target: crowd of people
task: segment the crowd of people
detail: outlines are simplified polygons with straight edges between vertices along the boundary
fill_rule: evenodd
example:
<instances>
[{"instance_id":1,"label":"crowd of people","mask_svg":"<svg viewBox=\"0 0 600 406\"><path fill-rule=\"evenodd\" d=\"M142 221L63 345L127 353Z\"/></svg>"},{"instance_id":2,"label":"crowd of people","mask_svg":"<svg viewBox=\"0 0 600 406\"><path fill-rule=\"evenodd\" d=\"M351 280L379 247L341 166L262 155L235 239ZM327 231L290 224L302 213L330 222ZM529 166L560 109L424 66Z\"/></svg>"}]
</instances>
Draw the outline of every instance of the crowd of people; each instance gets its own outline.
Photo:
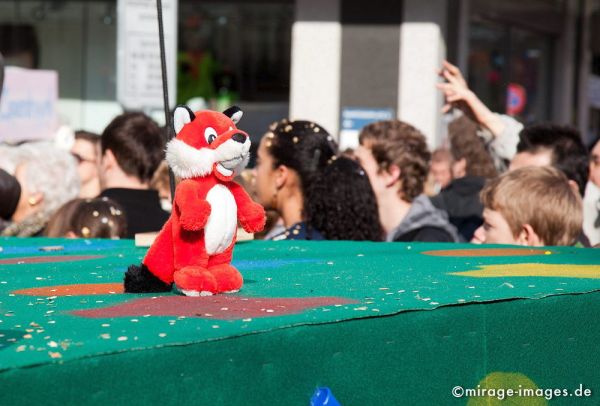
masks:
<instances>
[{"instance_id":1,"label":"crowd of people","mask_svg":"<svg viewBox=\"0 0 600 406\"><path fill-rule=\"evenodd\" d=\"M437 84L446 101L441 113L452 115L445 144L431 153L425 136L411 124L397 120L370 123L360 131L358 148L353 151L339 151L335 136L316 122L283 119L267 128L258 147L255 167L241 174L239 181L268 212L267 229L255 237L278 241L284 239L427 242L458 242L515 244L528 246L561 245L593 246L600 243L600 143L597 139L588 150L575 128L551 124L523 125L511 117L490 111L469 88L461 72L446 61L439 72L444 81ZM128 112L118 116L99 135L83 131L76 132L69 151L56 147L50 142L31 142L18 145L0 145L0 232L2 236L39 236L81 238L132 238L137 233L158 231L168 218L171 207L168 170L164 158L166 132L144 113Z\"/></svg>"}]
</instances>

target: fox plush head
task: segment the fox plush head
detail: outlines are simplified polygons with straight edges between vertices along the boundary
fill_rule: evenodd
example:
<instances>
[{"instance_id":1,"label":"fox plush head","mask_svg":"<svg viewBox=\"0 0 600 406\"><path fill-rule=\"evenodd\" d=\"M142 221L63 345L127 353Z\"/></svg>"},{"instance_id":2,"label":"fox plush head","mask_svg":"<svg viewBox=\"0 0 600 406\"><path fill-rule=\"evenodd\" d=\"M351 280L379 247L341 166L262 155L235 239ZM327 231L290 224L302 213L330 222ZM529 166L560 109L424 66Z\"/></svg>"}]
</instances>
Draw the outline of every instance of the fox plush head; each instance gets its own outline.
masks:
<instances>
[{"instance_id":1,"label":"fox plush head","mask_svg":"<svg viewBox=\"0 0 600 406\"><path fill-rule=\"evenodd\" d=\"M221 113L210 111L201 111L194 113L188 108L184 106L178 106L174 113L174 128L177 135L167 144L166 159L174 174L183 179L213 175L222 181L230 181L245 168L249 160L250 142L248 134L240 130L236 126L243 114L239 108L234 106Z\"/></svg>"}]
</instances>

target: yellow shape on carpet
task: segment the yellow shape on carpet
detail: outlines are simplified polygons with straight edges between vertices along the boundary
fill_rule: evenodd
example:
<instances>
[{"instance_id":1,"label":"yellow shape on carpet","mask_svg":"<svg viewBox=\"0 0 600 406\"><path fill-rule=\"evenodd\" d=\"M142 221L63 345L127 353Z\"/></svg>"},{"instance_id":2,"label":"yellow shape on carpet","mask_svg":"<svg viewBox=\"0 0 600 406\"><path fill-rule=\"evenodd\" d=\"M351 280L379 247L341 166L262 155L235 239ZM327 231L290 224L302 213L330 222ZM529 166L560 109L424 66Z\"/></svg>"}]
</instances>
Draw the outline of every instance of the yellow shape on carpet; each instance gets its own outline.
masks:
<instances>
[{"instance_id":1,"label":"yellow shape on carpet","mask_svg":"<svg viewBox=\"0 0 600 406\"><path fill-rule=\"evenodd\" d=\"M512 372L492 372L482 379L477 386L478 393L484 396L470 396L466 406L490 406L499 405L538 406L546 406L548 403L545 397L546 393L538 388L534 382L524 374ZM513 389L512 396L507 396L507 389Z\"/></svg>"},{"instance_id":2,"label":"yellow shape on carpet","mask_svg":"<svg viewBox=\"0 0 600 406\"><path fill-rule=\"evenodd\" d=\"M453 275L485 278L514 276L517 277L551 277L574 278L579 278L600 279L600 265L552 264L530 263L524 263L520 264L484 265L472 271L449 273Z\"/></svg>"}]
</instances>

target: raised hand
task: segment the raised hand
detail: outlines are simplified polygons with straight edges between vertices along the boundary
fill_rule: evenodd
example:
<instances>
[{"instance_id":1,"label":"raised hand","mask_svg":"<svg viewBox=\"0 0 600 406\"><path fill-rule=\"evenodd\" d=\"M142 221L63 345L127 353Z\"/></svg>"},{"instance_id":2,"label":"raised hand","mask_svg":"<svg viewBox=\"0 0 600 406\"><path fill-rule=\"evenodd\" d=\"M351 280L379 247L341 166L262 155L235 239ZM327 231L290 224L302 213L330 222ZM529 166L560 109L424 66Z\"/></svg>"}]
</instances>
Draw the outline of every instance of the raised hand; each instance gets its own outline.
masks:
<instances>
[{"instance_id":1,"label":"raised hand","mask_svg":"<svg viewBox=\"0 0 600 406\"><path fill-rule=\"evenodd\" d=\"M500 135L506 126L499 117L491 111L485 105L468 87L467 83L459 68L445 60L438 74L447 81L443 83L437 83L436 87L441 90L445 98L445 103L442 109L442 113L446 113L453 108L458 108L471 119L482 126L486 128L495 136Z\"/></svg>"}]
</instances>

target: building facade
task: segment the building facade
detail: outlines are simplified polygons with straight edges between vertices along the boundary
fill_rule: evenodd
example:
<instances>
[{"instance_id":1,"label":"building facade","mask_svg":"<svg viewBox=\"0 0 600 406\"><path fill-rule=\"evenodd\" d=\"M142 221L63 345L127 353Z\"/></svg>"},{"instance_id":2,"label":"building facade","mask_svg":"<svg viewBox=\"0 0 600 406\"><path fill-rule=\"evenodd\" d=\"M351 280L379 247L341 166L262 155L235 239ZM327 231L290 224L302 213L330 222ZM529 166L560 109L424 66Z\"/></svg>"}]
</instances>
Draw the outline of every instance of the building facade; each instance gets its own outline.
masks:
<instances>
[{"instance_id":1,"label":"building facade","mask_svg":"<svg viewBox=\"0 0 600 406\"><path fill-rule=\"evenodd\" d=\"M199 98L214 109L235 102L247 111L244 123L250 133L259 138L271 122L285 116L315 120L336 135L343 127L343 114L349 110L389 112L424 131L432 147L443 142L446 124L440 112L443 99L434 86L439 80L435 73L445 58L459 66L473 89L493 111L512 114L525 123L546 120L579 126L587 141L600 134L600 0L399 0L326 0L197 1L178 0L177 100L180 104ZM99 132L122 108L116 100L117 74L117 0L82 1L60 0L43 1L0 0L0 51L10 65L55 70L59 73L59 111L62 121L71 126Z\"/></svg>"},{"instance_id":2,"label":"building facade","mask_svg":"<svg viewBox=\"0 0 600 406\"><path fill-rule=\"evenodd\" d=\"M406 0L399 2L372 0L366 10L364 1L342 0L327 2L326 9L316 0L297 0L294 26L290 115L294 117L314 117L336 132L339 128L341 114L347 107L392 108L399 118L413 124L426 134L431 145L438 145L444 137L445 123L439 111L443 101L435 86L438 79L435 73L445 58L459 66L474 91L493 111L512 114L525 123L548 121L579 126L587 142L600 134L600 116L597 81L600 74L600 1L472 0Z\"/></svg>"}]
</instances>

